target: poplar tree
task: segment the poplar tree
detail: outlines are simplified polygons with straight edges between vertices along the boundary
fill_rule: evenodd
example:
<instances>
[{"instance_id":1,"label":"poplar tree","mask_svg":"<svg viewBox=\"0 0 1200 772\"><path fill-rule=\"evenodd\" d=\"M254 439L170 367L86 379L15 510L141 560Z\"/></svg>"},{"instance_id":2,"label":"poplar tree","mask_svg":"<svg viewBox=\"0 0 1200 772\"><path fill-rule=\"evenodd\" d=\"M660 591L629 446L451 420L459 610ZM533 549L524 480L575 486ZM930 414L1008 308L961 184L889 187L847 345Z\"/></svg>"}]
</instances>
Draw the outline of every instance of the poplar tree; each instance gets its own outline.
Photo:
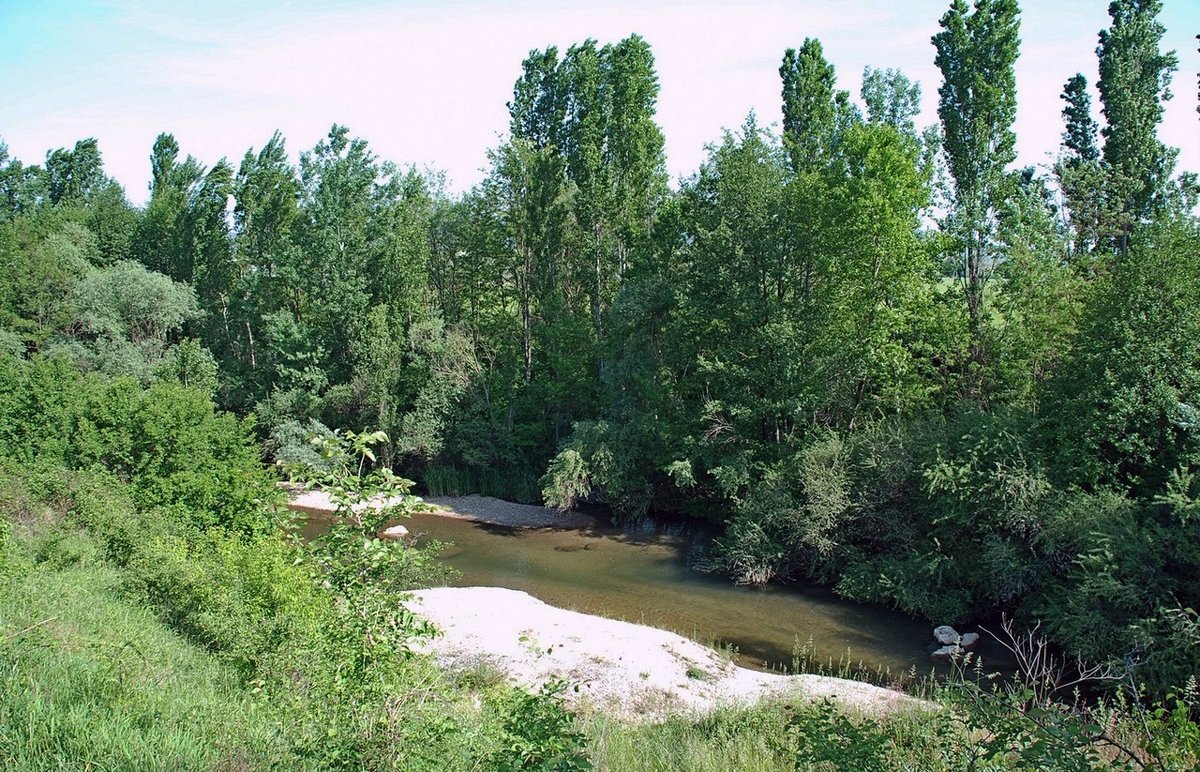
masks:
<instances>
[{"instance_id":1,"label":"poplar tree","mask_svg":"<svg viewBox=\"0 0 1200 772\"><path fill-rule=\"evenodd\" d=\"M916 139L915 117L920 111L921 89L919 83L912 81L898 69L879 69L868 66L864 70L860 95L867 109L869 123L887 125L907 136Z\"/></svg>"},{"instance_id":2,"label":"poplar tree","mask_svg":"<svg viewBox=\"0 0 1200 772\"><path fill-rule=\"evenodd\" d=\"M1081 74L1075 74L1066 83L1061 97L1066 104L1062 112L1065 123L1065 129L1062 137L1064 149L1074 158L1084 161L1096 161L1100 155L1097 145L1098 126L1091 113L1091 97L1087 90L1087 79Z\"/></svg>"},{"instance_id":3,"label":"poplar tree","mask_svg":"<svg viewBox=\"0 0 1200 772\"><path fill-rule=\"evenodd\" d=\"M294 242L293 229L299 214L298 205L299 190L295 172L288 160L283 137L276 131L259 152L247 151L240 165L234 184L234 243L239 292L237 325L241 339L229 366L241 375L239 396L250 404L266 396L270 373L263 373L260 367L263 317L284 308L299 312L297 293L291 290L297 286L298 249Z\"/></svg>"},{"instance_id":4,"label":"poplar tree","mask_svg":"<svg viewBox=\"0 0 1200 772\"><path fill-rule=\"evenodd\" d=\"M1156 19L1162 8L1161 0L1115 0L1108 6L1112 25L1099 33L1098 55L1100 74L1098 85L1105 120L1103 158L1109 170L1106 200L1109 235L1118 253L1128 250L1130 233L1136 225L1149 219L1164 206L1166 190L1179 152L1158 140L1157 129L1163 118L1164 102L1171 98L1170 81L1179 63L1174 51L1162 53L1159 48L1166 28Z\"/></svg>"},{"instance_id":5,"label":"poplar tree","mask_svg":"<svg viewBox=\"0 0 1200 772\"><path fill-rule=\"evenodd\" d=\"M648 43L636 34L606 49L608 86L611 103L605 158L612 171L612 214L616 234L615 253L618 274L624 278L635 259L647 257L654 210L667 191L663 135L654 119L659 88L652 52Z\"/></svg>"},{"instance_id":6,"label":"poplar tree","mask_svg":"<svg viewBox=\"0 0 1200 772\"><path fill-rule=\"evenodd\" d=\"M77 141L71 150L60 148L47 153L45 164L48 197L51 204L81 202L89 198L109 181L105 174L97 140L93 137Z\"/></svg>"},{"instance_id":7,"label":"poplar tree","mask_svg":"<svg viewBox=\"0 0 1200 772\"><path fill-rule=\"evenodd\" d=\"M807 37L799 50L790 48L786 50L779 72L782 82L783 139L793 169L798 172L818 168L831 154L838 113L835 68L825 58L820 40Z\"/></svg>"},{"instance_id":8,"label":"poplar tree","mask_svg":"<svg viewBox=\"0 0 1200 772\"><path fill-rule=\"evenodd\" d=\"M1065 126L1062 136L1062 153L1055 169L1066 204L1068 221L1072 234L1072 251L1078 256L1089 251L1097 244L1104 192L1104 174L1097 142L1099 126L1092 116L1091 101L1086 78L1080 73L1067 80L1061 96L1065 104L1062 114Z\"/></svg>"},{"instance_id":9,"label":"poplar tree","mask_svg":"<svg viewBox=\"0 0 1200 772\"><path fill-rule=\"evenodd\" d=\"M943 74L938 111L943 127L943 145L953 183L953 210L950 217L950 229L957 235L962 251L962 266L958 275L964 286L973 339L972 358L978 363L985 359L981 330L984 319L984 291L999 253L994 238L998 210L1003 198L1007 180L1006 167L1016 159L1014 124L1016 113L1015 63L1019 52L1019 10L1016 0L976 0L973 13L965 0L954 0L939 22L943 30L931 38L937 52L935 62Z\"/></svg>"}]
</instances>

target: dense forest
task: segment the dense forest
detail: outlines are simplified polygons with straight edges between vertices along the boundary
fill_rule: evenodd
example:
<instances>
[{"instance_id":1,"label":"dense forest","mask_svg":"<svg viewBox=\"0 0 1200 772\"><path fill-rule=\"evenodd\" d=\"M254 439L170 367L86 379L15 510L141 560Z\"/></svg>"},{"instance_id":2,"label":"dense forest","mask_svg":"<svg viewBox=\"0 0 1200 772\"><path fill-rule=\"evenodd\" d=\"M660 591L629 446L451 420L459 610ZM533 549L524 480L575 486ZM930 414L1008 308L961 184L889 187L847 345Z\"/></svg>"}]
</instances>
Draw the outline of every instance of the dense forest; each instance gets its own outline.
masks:
<instances>
[{"instance_id":1,"label":"dense forest","mask_svg":"<svg viewBox=\"0 0 1200 772\"><path fill-rule=\"evenodd\" d=\"M27 165L0 148L0 435L9 503L31 497L83 505L85 521L175 623L232 651L247 674L281 629L202 627L213 620L169 594L188 554L210 560L215 583L244 570L255 553L281 585L299 584L260 504L272 497L266 465L302 462L320 468L310 437L385 431L377 462L432 493L478 493L559 507L602 506L618 521L653 514L703 516L724 529L707 566L739 582L804 581L829 585L846 598L888 604L941 624L1011 615L1072 656L1129 664L1151 698L1183 693L1200 668L1200 188L1156 135L1179 59L1161 48L1160 1L1115 0L1097 46L1099 110L1085 75L1070 77L1062 91L1063 140L1052 169L1014 168L1019 9L1016 0L953 0L935 37L939 121L917 125L921 86L894 69L865 69L858 96L843 91L818 39L784 53L779 71L784 122L778 131L748 119L713 142L701 168L673 187L665 170L663 136L654 118L659 89L651 47L639 37L530 51L508 104L511 123L480 186L452 196L437 175L383 161L342 125L293 162L282 136L207 168L164 132L150 150L151 196L138 208L105 172L97 140L87 138ZM111 479L119 507L170 513L156 553L84 505ZM289 617L344 631L350 623L311 598ZM213 527L225 535L198 552L182 534ZM77 477L47 483L46 463Z\"/></svg>"}]
</instances>

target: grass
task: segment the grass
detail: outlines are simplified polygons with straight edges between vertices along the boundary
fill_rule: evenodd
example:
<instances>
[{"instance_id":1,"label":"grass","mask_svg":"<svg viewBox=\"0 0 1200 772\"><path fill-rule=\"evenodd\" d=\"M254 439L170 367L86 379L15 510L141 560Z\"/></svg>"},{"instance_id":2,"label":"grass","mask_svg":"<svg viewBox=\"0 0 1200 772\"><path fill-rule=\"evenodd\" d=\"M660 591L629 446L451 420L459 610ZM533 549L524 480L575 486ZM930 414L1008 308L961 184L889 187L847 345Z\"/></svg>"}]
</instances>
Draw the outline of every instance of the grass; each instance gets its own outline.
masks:
<instances>
[{"instance_id":1,"label":"grass","mask_svg":"<svg viewBox=\"0 0 1200 772\"><path fill-rule=\"evenodd\" d=\"M541 493L536 475L524 470L506 474L495 470L464 469L448 466L435 466L428 469L422 477L423 487L426 494L432 496L460 496L476 494L522 503L541 504Z\"/></svg>"},{"instance_id":2,"label":"grass","mask_svg":"<svg viewBox=\"0 0 1200 772\"><path fill-rule=\"evenodd\" d=\"M848 648L834 661L831 656L823 660L817 658L812 637L802 644L798 638L793 645L791 669L785 672L792 674L810 674L859 681L903 692L915 697L929 698L937 693L939 678L932 666L927 672L920 671L915 665L903 672L893 672L889 667L882 665L871 666L860 659L856 660Z\"/></svg>"},{"instance_id":3,"label":"grass","mask_svg":"<svg viewBox=\"0 0 1200 772\"><path fill-rule=\"evenodd\" d=\"M700 721L684 716L671 717L659 723L636 725L594 715L585 719L581 728L589 738L589 752L596 769L635 772L666 772L670 771L721 772L736 770L747 772L772 772L795 769L794 757L778 739L786 735L786 716L783 710L766 705L748 709L720 709Z\"/></svg>"},{"instance_id":4,"label":"grass","mask_svg":"<svg viewBox=\"0 0 1200 772\"><path fill-rule=\"evenodd\" d=\"M273 766L280 743L266 706L255 705L228 669L163 626L151 613L120 598L118 572L98 565L79 565L55 571L37 570L9 580L0 598L0 756L4 768L27 770L126 770L247 769Z\"/></svg>"}]
</instances>

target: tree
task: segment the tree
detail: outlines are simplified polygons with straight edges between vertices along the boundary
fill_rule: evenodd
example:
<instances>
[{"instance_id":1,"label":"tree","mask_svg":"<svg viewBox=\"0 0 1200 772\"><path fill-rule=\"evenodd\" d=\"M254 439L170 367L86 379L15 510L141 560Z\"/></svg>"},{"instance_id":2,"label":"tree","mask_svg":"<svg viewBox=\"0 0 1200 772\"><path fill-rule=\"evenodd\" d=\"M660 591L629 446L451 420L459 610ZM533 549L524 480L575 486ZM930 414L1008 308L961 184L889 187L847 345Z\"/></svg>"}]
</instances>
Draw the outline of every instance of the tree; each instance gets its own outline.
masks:
<instances>
[{"instance_id":1,"label":"tree","mask_svg":"<svg viewBox=\"0 0 1200 772\"><path fill-rule=\"evenodd\" d=\"M90 257L95 251L95 240L91 233L76 223L69 223L46 238L26 248L13 244L10 251L0 246L0 300L0 325L20 334L26 339L41 344L57 333L65 333L77 318L76 289L90 268Z\"/></svg>"},{"instance_id":2,"label":"tree","mask_svg":"<svg viewBox=\"0 0 1200 772\"><path fill-rule=\"evenodd\" d=\"M385 302L407 327L422 315L428 283L429 255L430 250L429 235L432 206L429 180L412 168L403 173L388 163L379 168L383 179L377 186L375 194L376 203L368 224L369 258L365 268L368 290L374 302Z\"/></svg>"},{"instance_id":3,"label":"tree","mask_svg":"<svg viewBox=\"0 0 1200 772\"><path fill-rule=\"evenodd\" d=\"M109 181L103 170L101 155L95 137L77 141L71 151L61 148L47 153L45 168L49 201L53 204L84 201L101 188Z\"/></svg>"},{"instance_id":4,"label":"tree","mask_svg":"<svg viewBox=\"0 0 1200 772\"><path fill-rule=\"evenodd\" d=\"M838 108L835 90L836 79L834 67L825 58L820 40L807 37L798 52L790 48L786 50L779 72L782 82L783 124L783 140L795 171L817 168L830 157L833 148Z\"/></svg>"},{"instance_id":5,"label":"tree","mask_svg":"<svg viewBox=\"0 0 1200 772\"><path fill-rule=\"evenodd\" d=\"M1127 251L1132 228L1163 210L1167 187L1179 152L1166 146L1157 138L1157 128L1163 117L1163 102L1171 97L1169 86L1172 75L1179 65L1175 52L1162 53L1159 48L1166 28L1156 19L1162 8L1161 0L1114 0L1109 7L1112 26L1100 32L1097 52L1100 70L1098 85L1105 119L1103 157L1108 169L1106 204L1109 234L1119 252Z\"/></svg>"},{"instance_id":6,"label":"tree","mask_svg":"<svg viewBox=\"0 0 1200 772\"><path fill-rule=\"evenodd\" d=\"M7 146L0 140L0 221L8 220L17 214L31 211L45 196L45 180L43 171L38 165L26 166L19 160L10 156Z\"/></svg>"},{"instance_id":7,"label":"tree","mask_svg":"<svg viewBox=\"0 0 1200 772\"><path fill-rule=\"evenodd\" d=\"M1048 385L1047 402L1057 407L1045 415L1046 442L1062 482L1090 488L1114 485L1149 499L1162 492L1170 475L1177 470L1190 474L1200 468L1200 312L1200 235L1194 222L1156 222L1127 254L1119 257L1089 299L1070 358Z\"/></svg>"},{"instance_id":8,"label":"tree","mask_svg":"<svg viewBox=\"0 0 1200 772\"><path fill-rule=\"evenodd\" d=\"M298 216L299 187L294 169L288 161L283 138L277 131L257 154L249 149L241 162L234 184L234 252L238 273L238 296L235 323L241 333L239 344L226 359L227 369L238 375L245 402L250 404L265 396L269 385L269 368L260 368L262 320L265 315L286 308L295 309L299 283L297 279L298 249L294 241L294 229Z\"/></svg>"},{"instance_id":9,"label":"tree","mask_svg":"<svg viewBox=\"0 0 1200 772\"><path fill-rule=\"evenodd\" d=\"M988 348L994 357L986 374L988 397L990 405L1033 405L1039 385L1052 376L1071 350L1083 292L1083 273L1070 259L1070 234L1064 232L1055 217L1054 198L1045 178L1037 176L1033 167L1022 170L1016 190L1009 196L1000 212L997 239L1006 259L996 268L996 293L991 309L994 319L988 330ZM1076 228L1076 239L1082 231Z\"/></svg>"},{"instance_id":10,"label":"tree","mask_svg":"<svg viewBox=\"0 0 1200 772\"><path fill-rule=\"evenodd\" d=\"M149 268L179 278L186 273L187 281L191 278L191 262L178 255L182 250L179 242L179 223L186 209L188 191L203 174L198 162L189 156L184 162L178 162L179 146L173 135L164 133L155 138L150 157L151 169L150 200L139 218L133 238L133 251L136 258ZM187 262L186 268L179 264Z\"/></svg>"},{"instance_id":11,"label":"tree","mask_svg":"<svg viewBox=\"0 0 1200 772\"><path fill-rule=\"evenodd\" d=\"M1065 128L1062 138L1063 149L1073 158L1082 161L1097 161L1100 155L1097 143L1098 126L1091 114L1091 97L1087 89L1087 79L1081 74L1075 74L1066 83L1061 97L1066 104L1062 112Z\"/></svg>"},{"instance_id":12,"label":"tree","mask_svg":"<svg viewBox=\"0 0 1200 772\"><path fill-rule=\"evenodd\" d=\"M334 124L327 137L300 156L301 207L295 234L301 258L295 274L299 300L293 313L297 324L309 328L327 357L322 364L332 383L349 381L352 360L351 349L370 305L367 274L370 258L369 224L377 204L376 185L381 172L364 139L350 138L348 128Z\"/></svg>"},{"instance_id":13,"label":"tree","mask_svg":"<svg viewBox=\"0 0 1200 772\"><path fill-rule=\"evenodd\" d=\"M562 240L569 211L561 179L561 162L554 150L538 150L518 138L498 149L493 156L494 172L485 185L488 197L498 209L506 238L506 245L512 259L511 277L519 316L524 383L531 384L534 377L534 345L537 304L551 301L551 293L558 290L555 280L562 254Z\"/></svg>"},{"instance_id":14,"label":"tree","mask_svg":"<svg viewBox=\"0 0 1200 772\"><path fill-rule=\"evenodd\" d=\"M607 49L609 89L612 103L606 150L606 162L613 170L612 186L613 217L617 241L615 247L618 274L624 277L639 261L647 259L655 209L667 192L663 153L664 138L654 119L659 88L653 55L647 42L636 34Z\"/></svg>"},{"instance_id":15,"label":"tree","mask_svg":"<svg viewBox=\"0 0 1200 772\"><path fill-rule=\"evenodd\" d=\"M959 277L963 285L974 342L971 358L980 363L986 358L983 343L985 288L998 255L993 239L996 223L996 214L1004 196L1007 181L1006 167L1016 159L1015 136L1011 128L1016 116L1016 87L1014 66L1018 56L1019 9L1016 0L976 0L973 12L969 12L966 0L954 0L939 22L943 30L932 37L937 52L935 62L943 74L938 111L943 126L944 146L954 187L949 229L956 237L963 255Z\"/></svg>"},{"instance_id":16,"label":"tree","mask_svg":"<svg viewBox=\"0 0 1200 772\"><path fill-rule=\"evenodd\" d=\"M522 75L515 84L513 98L508 104L510 116L510 133L512 137L519 137L539 148L561 148L564 139L563 134L568 99L567 82L557 47L549 46L543 51L533 50L522 64Z\"/></svg>"},{"instance_id":17,"label":"tree","mask_svg":"<svg viewBox=\"0 0 1200 772\"><path fill-rule=\"evenodd\" d=\"M164 275L149 271L134 261L122 261L110 267L90 271L78 287L78 301L82 326L90 334L124 339L136 344L155 342L165 344L169 334L180 329L185 322L200 315L195 294L188 285L172 281Z\"/></svg>"},{"instance_id":18,"label":"tree","mask_svg":"<svg viewBox=\"0 0 1200 772\"><path fill-rule=\"evenodd\" d=\"M207 313L204 319L203 340L223 358L232 358L228 352L237 348L241 332L238 322L238 271L235 264L227 210L233 190L234 169L223 157L189 191L188 205L180 225L181 246L189 257L187 262L191 264L191 275L177 279L190 282Z\"/></svg>"},{"instance_id":19,"label":"tree","mask_svg":"<svg viewBox=\"0 0 1200 772\"><path fill-rule=\"evenodd\" d=\"M915 117L920 111L920 101L921 91L919 83L913 82L898 69L882 70L868 66L864 68L861 95L870 122L890 126L905 135L916 139Z\"/></svg>"},{"instance_id":20,"label":"tree","mask_svg":"<svg viewBox=\"0 0 1200 772\"><path fill-rule=\"evenodd\" d=\"M931 268L928 254L917 239L918 214L928 203L929 191L919 171L916 144L906 135L887 125L852 127L843 137L841 153L848 173L830 170L822 200L821 241L827 251L817 302L827 307L811 361L813 368L823 374L822 408L834 425L852 427L860 417L907 411L927 402L928 392L917 365L914 347L927 345L934 298L927 279Z\"/></svg>"},{"instance_id":21,"label":"tree","mask_svg":"<svg viewBox=\"0 0 1200 772\"><path fill-rule=\"evenodd\" d=\"M373 306L368 315L363 335L354 345L356 380L362 385L364 408L374 414L364 417L364 422L378 427L394 438L399 410L400 388L405 374L404 359L405 349L404 332L395 322L394 316L386 304ZM380 449L382 465L391 468L394 457L392 442L383 442Z\"/></svg>"},{"instance_id":22,"label":"tree","mask_svg":"<svg viewBox=\"0 0 1200 772\"><path fill-rule=\"evenodd\" d=\"M202 360L211 356L193 341L188 343L188 350L175 358L174 366L162 367L179 341L180 332L185 324L202 316L195 293L189 285L172 281L169 277L149 270L136 261L119 261L111 266L90 269L74 291L74 304L78 310L68 348L82 366L113 376L131 377L145 384L153 382L161 373L185 383L204 368Z\"/></svg>"},{"instance_id":23,"label":"tree","mask_svg":"<svg viewBox=\"0 0 1200 772\"><path fill-rule=\"evenodd\" d=\"M1076 255L1085 254L1098 244L1103 207L1104 189L1104 171L1097 142L1099 128L1091 113L1091 97L1087 89L1087 79L1081 74L1077 74L1066 82L1061 97L1066 104L1062 112L1065 127L1062 137L1062 154L1056 166L1056 171L1068 211L1069 224L1074 236L1072 249Z\"/></svg>"},{"instance_id":24,"label":"tree","mask_svg":"<svg viewBox=\"0 0 1200 772\"><path fill-rule=\"evenodd\" d=\"M133 234L133 253L143 264L180 282L195 283L205 305L227 290L230 255L226 209L232 189L233 168L222 158L209 170L190 154L182 161L178 160L179 146L173 135L164 133L156 138L151 154L151 198Z\"/></svg>"},{"instance_id":25,"label":"tree","mask_svg":"<svg viewBox=\"0 0 1200 772\"><path fill-rule=\"evenodd\" d=\"M558 48L551 46L542 52L532 51L523 64L523 73L514 86L514 99L509 104L512 139L493 156L495 173L490 190L495 196L515 262L512 274L520 321L523 380L527 387L534 378L535 327L539 319L552 325L564 310L562 298L567 275L572 272L566 261L571 192L568 188L568 146L580 138L568 135L567 110L579 110L579 98L571 91L576 85L569 74L568 61L559 61ZM592 40L582 48L595 54ZM572 48L569 58L577 56L577 48Z\"/></svg>"}]
</instances>

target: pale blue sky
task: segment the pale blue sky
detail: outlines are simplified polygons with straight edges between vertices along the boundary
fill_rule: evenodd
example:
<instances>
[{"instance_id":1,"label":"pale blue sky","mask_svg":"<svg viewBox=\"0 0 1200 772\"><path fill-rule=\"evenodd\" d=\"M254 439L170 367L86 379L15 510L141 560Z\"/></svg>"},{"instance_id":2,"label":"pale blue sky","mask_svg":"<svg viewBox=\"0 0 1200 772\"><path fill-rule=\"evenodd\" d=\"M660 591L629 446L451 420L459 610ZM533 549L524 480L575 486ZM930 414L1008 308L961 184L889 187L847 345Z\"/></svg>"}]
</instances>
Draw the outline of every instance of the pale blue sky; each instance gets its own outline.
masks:
<instances>
[{"instance_id":1,"label":"pale blue sky","mask_svg":"<svg viewBox=\"0 0 1200 772\"><path fill-rule=\"evenodd\" d=\"M97 136L108 168L138 203L146 199L151 142L160 131L174 132L184 150L209 165L224 155L236 163L249 147L260 147L276 128L283 132L293 157L319 140L334 122L346 124L384 159L446 170L452 191L468 188L482 178L486 149L496 145L507 124L506 103L527 51L553 44L564 48L589 36L608 43L635 32L651 42L662 82L658 118L666 137L671 176L689 175L702 162L704 145L741 124L751 109L767 124L779 121L778 65L785 48L817 36L837 69L840 87L857 94L863 65L901 68L924 87L922 125L934 122L938 77L929 40L950 0L815 2L811 0L749 0L739 3L608 0L601 2L545 2L297 0L174 2L0 1L0 137L18 159L40 163L47 150ZM1078 70L1094 82L1096 33L1108 23L1106 0L1024 0L1017 126L1020 163L1046 163L1059 144L1062 83ZM1177 50L1181 63L1162 136L1182 149L1181 168L1200 170L1200 118L1196 113L1200 0L1165 0L1166 45Z\"/></svg>"}]
</instances>

